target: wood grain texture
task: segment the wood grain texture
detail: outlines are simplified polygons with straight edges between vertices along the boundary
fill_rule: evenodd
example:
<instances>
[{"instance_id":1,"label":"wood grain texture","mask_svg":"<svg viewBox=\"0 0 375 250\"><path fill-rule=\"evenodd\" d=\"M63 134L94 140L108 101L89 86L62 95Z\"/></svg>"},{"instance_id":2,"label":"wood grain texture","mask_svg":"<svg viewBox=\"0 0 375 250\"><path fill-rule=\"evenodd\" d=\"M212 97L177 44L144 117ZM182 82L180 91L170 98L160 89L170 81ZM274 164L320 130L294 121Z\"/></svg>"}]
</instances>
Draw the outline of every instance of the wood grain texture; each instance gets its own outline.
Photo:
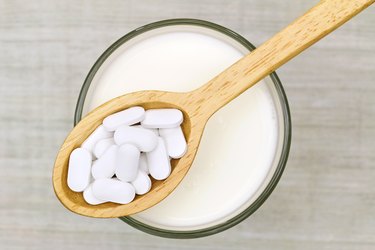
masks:
<instances>
[{"instance_id":1,"label":"wood grain texture","mask_svg":"<svg viewBox=\"0 0 375 250\"><path fill-rule=\"evenodd\" d=\"M375 249L375 156L375 51L374 6L370 7L331 35L309 49L277 71L287 92L292 112L293 139L289 162L279 185L264 205L251 217L234 228L214 236L195 240L170 240L150 236L133 229L117 219L92 219L70 213L55 198L51 181L53 163L57 152L68 131L72 128L74 108L80 87L89 69L98 56L115 40L136 27L156 20L178 17L200 18L219 23L240 33L256 45L261 44L317 2L289 0L177 1L173 0L119 1L14 1L0 0L0 199L0 249L7 249L226 249Z\"/></svg>"},{"instance_id":2,"label":"wood grain texture","mask_svg":"<svg viewBox=\"0 0 375 250\"><path fill-rule=\"evenodd\" d=\"M337 28L374 2L375 0L361 0L357 1L347 0L323 0L298 18L281 31L273 36L251 53L247 55L206 84L199 88L190 99L202 100L201 105L195 108L199 108L199 112L204 107L204 113L211 115L229 102L275 70Z\"/></svg>"}]
</instances>

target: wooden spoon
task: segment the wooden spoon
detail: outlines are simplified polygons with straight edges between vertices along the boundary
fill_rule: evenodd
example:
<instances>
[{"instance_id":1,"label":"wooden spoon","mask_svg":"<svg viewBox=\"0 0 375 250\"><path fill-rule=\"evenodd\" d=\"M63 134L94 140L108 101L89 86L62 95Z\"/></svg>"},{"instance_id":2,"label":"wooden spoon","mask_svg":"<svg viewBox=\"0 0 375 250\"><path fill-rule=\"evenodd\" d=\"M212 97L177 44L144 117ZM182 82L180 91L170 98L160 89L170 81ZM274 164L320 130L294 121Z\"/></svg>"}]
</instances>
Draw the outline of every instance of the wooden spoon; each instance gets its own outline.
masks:
<instances>
[{"instance_id":1,"label":"wooden spoon","mask_svg":"<svg viewBox=\"0 0 375 250\"><path fill-rule=\"evenodd\" d=\"M237 62L203 86L193 91L185 93L179 93L156 91L144 91L127 94L111 100L102 105L91 112L77 124L65 140L58 154L53 171L53 183L55 192L60 201L70 210L81 215L96 217L120 217L136 213L155 205L171 193L185 176L195 157L206 122L216 111L298 54L341 25L368 6L372 4L375 0L325 0L318 4L258 48ZM184 115L183 130L188 142L188 151L182 159L172 161L172 173L165 181L154 181L150 192L142 196L138 196L131 203L124 205L109 203L93 206L86 203L83 199L82 193L77 193L70 190L67 185L67 174L69 157L70 153L82 143L102 122L105 117L111 114L125 109L132 106L141 106L146 109L159 108L176 108L181 110Z\"/></svg>"}]
</instances>

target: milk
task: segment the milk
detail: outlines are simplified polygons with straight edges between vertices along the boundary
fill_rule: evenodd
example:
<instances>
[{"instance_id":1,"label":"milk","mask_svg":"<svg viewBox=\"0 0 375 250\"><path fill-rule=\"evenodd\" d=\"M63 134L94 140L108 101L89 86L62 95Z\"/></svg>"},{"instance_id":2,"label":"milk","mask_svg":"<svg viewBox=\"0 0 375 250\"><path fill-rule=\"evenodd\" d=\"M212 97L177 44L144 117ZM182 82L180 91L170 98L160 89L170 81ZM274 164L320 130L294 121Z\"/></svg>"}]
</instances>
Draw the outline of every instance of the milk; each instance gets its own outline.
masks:
<instances>
[{"instance_id":1,"label":"milk","mask_svg":"<svg viewBox=\"0 0 375 250\"><path fill-rule=\"evenodd\" d=\"M155 206L131 217L146 224L160 228L179 230L190 230L203 228L224 222L243 211L257 198L269 181L275 169L275 160L280 142L281 123L278 112L278 104L270 83L263 80L224 107L211 117L205 129L196 158L187 175L171 195ZM113 53L101 67L94 78L88 94L84 108L86 112L111 99L122 94L142 90L163 90L180 92L189 91L199 87L239 59L248 51L234 40L216 31L201 27L187 26L173 26L156 29L140 35L124 44Z\"/></svg>"}]
</instances>

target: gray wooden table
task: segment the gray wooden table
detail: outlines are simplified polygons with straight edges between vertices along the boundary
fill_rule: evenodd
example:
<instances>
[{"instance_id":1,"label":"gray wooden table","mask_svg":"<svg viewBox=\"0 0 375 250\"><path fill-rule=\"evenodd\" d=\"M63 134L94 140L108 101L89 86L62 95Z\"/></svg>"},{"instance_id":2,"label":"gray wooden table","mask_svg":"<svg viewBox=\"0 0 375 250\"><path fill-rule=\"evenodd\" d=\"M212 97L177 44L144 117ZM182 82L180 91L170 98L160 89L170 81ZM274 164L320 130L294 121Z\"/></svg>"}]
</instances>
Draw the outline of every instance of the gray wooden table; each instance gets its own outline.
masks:
<instances>
[{"instance_id":1,"label":"gray wooden table","mask_svg":"<svg viewBox=\"0 0 375 250\"><path fill-rule=\"evenodd\" d=\"M66 134L72 126L73 112L80 87L93 62L115 40L138 26L161 19L184 17L205 19L228 27L243 35L257 46L317 2L306 0L252 0L210 1L206 0L188 1L158 0L134 1L54 1L48 0L26 1L0 0L0 249L190 249L194 247L202 249L375 249L375 6L371 7L334 33L280 69L278 73L285 87L290 102L293 124L293 141L289 161L282 180L267 202L251 217L236 227L215 236L194 240L171 240L150 236L131 228L117 219L91 219L68 212L55 198L51 183L51 174L55 155Z\"/></svg>"}]
</instances>

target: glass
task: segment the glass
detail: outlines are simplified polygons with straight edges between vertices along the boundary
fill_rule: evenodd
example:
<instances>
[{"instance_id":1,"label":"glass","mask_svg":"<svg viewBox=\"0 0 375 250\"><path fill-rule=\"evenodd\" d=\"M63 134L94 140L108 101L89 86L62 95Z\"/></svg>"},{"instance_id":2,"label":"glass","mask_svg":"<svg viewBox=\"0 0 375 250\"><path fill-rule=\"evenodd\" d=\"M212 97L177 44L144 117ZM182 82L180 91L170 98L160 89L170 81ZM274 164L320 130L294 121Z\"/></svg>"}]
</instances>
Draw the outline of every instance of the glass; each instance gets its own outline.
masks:
<instances>
[{"instance_id":1,"label":"glass","mask_svg":"<svg viewBox=\"0 0 375 250\"><path fill-rule=\"evenodd\" d=\"M287 99L280 81L275 72L269 75L269 78L272 86L272 90L277 97L278 102L275 106L280 110L277 111L280 119L282 120L279 134L282 136L276 158L278 159L271 176L267 179L262 192L258 196L246 209L226 221L216 225L196 230L171 230L163 228L158 228L144 223L129 216L120 218L121 220L138 229L147 233L163 237L174 238L194 238L206 236L220 232L229 228L237 224L248 217L258 209L273 191L279 180L285 167L290 147L291 139L291 127L290 114ZM233 39L250 51L256 49L253 45L240 35L224 27L207 21L191 19L172 19L149 24L139 28L129 33L121 38L109 47L99 58L89 72L84 82L77 102L74 120L74 124L78 123L85 112L85 103L90 87L95 75L103 64L119 47L125 43L133 42L137 36L146 32L169 26L184 26L188 25L204 27L221 33Z\"/></svg>"}]
</instances>

